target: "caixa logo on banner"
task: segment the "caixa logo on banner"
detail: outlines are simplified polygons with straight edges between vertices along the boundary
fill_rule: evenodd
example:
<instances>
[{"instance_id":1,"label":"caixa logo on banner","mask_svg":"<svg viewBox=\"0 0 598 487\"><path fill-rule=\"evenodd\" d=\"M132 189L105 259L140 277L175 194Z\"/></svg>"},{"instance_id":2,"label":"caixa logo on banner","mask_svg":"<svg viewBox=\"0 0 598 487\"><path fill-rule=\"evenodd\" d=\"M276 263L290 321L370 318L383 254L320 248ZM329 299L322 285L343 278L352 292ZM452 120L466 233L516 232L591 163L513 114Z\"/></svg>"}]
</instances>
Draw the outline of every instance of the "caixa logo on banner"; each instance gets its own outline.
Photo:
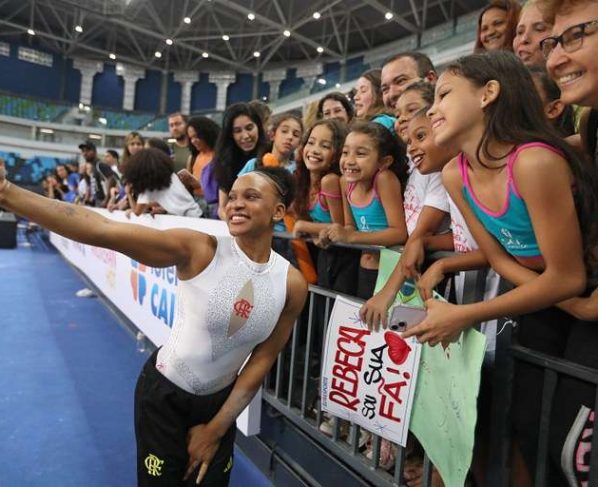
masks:
<instances>
[{"instance_id":1,"label":"caixa logo on banner","mask_svg":"<svg viewBox=\"0 0 598 487\"><path fill-rule=\"evenodd\" d=\"M134 300L142 307L149 308L154 316L161 320L170 327L172 327L176 305L176 288L178 281L176 274L176 269L174 266L166 268L152 268L137 262L131 259L130 283Z\"/></svg>"}]
</instances>

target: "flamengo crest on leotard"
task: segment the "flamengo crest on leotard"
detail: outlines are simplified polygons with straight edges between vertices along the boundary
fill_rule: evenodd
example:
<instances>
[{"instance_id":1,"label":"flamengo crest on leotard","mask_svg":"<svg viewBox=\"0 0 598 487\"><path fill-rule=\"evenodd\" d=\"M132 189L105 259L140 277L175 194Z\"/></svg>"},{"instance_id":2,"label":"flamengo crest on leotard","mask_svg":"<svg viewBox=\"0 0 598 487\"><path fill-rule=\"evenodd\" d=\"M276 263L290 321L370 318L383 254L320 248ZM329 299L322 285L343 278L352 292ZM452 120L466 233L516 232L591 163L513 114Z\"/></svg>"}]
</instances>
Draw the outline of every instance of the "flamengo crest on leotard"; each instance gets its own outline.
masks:
<instances>
[{"instance_id":1,"label":"flamengo crest on leotard","mask_svg":"<svg viewBox=\"0 0 598 487\"><path fill-rule=\"evenodd\" d=\"M286 301L286 282L289 262L272 250L268 263L262 264L254 263L246 256L231 237L216 237L218 241L216 252L211 262L202 273L189 280L179 280L177 291L177 309L172 332L167 342L158 354L156 364L159 371L173 383L191 393L201 395L209 394L222 389L234 381L239 370L256 345L268 338L277 323Z\"/></svg>"}]
</instances>

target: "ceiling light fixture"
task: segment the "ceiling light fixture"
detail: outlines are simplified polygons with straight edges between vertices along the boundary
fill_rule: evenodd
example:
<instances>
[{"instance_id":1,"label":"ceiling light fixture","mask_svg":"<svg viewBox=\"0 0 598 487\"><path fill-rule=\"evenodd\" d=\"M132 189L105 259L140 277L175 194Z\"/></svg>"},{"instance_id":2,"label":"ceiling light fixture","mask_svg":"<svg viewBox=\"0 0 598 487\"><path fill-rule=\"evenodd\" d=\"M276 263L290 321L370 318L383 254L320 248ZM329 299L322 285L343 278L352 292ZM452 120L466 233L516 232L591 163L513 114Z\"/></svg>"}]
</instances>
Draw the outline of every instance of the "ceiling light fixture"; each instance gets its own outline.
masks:
<instances>
[{"instance_id":1,"label":"ceiling light fixture","mask_svg":"<svg viewBox=\"0 0 598 487\"><path fill-rule=\"evenodd\" d=\"M254 51L253 54L254 57L259 58L261 54L259 51Z\"/></svg>"},{"instance_id":2,"label":"ceiling light fixture","mask_svg":"<svg viewBox=\"0 0 598 487\"><path fill-rule=\"evenodd\" d=\"M81 33L83 32L83 27L80 25L76 25L74 29L76 32Z\"/></svg>"},{"instance_id":3,"label":"ceiling light fixture","mask_svg":"<svg viewBox=\"0 0 598 487\"><path fill-rule=\"evenodd\" d=\"M116 55L114 53L110 53L109 56L110 59L114 60L116 59Z\"/></svg>"},{"instance_id":4,"label":"ceiling light fixture","mask_svg":"<svg viewBox=\"0 0 598 487\"><path fill-rule=\"evenodd\" d=\"M204 51L202 54L203 59L204 58L208 58L209 57L209 53Z\"/></svg>"},{"instance_id":5,"label":"ceiling light fixture","mask_svg":"<svg viewBox=\"0 0 598 487\"><path fill-rule=\"evenodd\" d=\"M317 50L317 52L321 54L322 53L324 52L324 48L322 46L318 46L316 50Z\"/></svg>"},{"instance_id":6,"label":"ceiling light fixture","mask_svg":"<svg viewBox=\"0 0 598 487\"><path fill-rule=\"evenodd\" d=\"M223 35L222 38L222 40L227 41L231 40L229 39L231 38L227 35Z\"/></svg>"},{"instance_id":7,"label":"ceiling light fixture","mask_svg":"<svg viewBox=\"0 0 598 487\"><path fill-rule=\"evenodd\" d=\"M190 24L191 22L191 18L189 17L184 17L183 22L187 24Z\"/></svg>"},{"instance_id":8,"label":"ceiling light fixture","mask_svg":"<svg viewBox=\"0 0 598 487\"><path fill-rule=\"evenodd\" d=\"M165 41L166 44L170 46L173 45L173 40L169 38L168 37Z\"/></svg>"},{"instance_id":9,"label":"ceiling light fixture","mask_svg":"<svg viewBox=\"0 0 598 487\"><path fill-rule=\"evenodd\" d=\"M320 12L317 12L317 11L313 13L312 17L317 20L321 18L321 16Z\"/></svg>"},{"instance_id":10,"label":"ceiling light fixture","mask_svg":"<svg viewBox=\"0 0 598 487\"><path fill-rule=\"evenodd\" d=\"M251 21L255 20L256 17L255 14L250 12L249 14L248 12L247 18Z\"/></svg>"},{"instance_id":11,"label":"ceiling light fixture","mask_svg":"<svg viewBox=\"0 0 598 487\"><path fill-rule=\"evenodd\" d=\"M291 35L290 29L289 31L288 29L283 31L283 35L286 37L290 37Z\"/></svg>"},{"instance_id":12,"label":"ceiling light fixture","mask_svg":"<svg viewBox=\"0 0 598 487\"><path fill-rule=\"evenodd\" d=\"M33 29L29 28L27 31L28 34L32 36L36 35L35 31Z\"/></svg>"},{"instance_id":13,"label":"ceiling light fixture","mask_svg":"<svg viewBox=\"0 0 598 487\"><path fill-rule=\"evenodd\" d=\"M154 54L156 58L160 58L162 57L162 53L160 51L156 51Z\"/></svg>"},{"instance_id":14,"label":"ceiling light fixture","mask_svg":"<svg viewBox=\"0 0 598 487\"><path fill-rule=\"evenodd\" d=\"M385 15L385 19L387 20L391 20L394 16L395 15L391 12L386 12Z\"/></svg>"}]
</instances>

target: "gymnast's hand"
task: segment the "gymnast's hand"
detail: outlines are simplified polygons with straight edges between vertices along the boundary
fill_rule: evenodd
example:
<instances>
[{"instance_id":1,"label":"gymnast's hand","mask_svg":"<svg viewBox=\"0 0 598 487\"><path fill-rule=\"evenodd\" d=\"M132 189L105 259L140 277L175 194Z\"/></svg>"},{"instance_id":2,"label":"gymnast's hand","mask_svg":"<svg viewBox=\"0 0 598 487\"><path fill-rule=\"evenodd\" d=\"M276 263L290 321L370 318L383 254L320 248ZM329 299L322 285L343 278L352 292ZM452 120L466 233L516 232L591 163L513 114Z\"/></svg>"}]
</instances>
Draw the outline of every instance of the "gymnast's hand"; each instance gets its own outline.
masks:
<instances>
[{"instance_id":1,"label":"gymnast's hand","mask_svg":"<svg viewBox=\"0 0 598 487\"><path fill-rule=\"evenodd\" d=\"M220 437L212 430L208 424L201 424L190 428L187 437L187 449L189 454L189 458L186 472L183 480L187 479L195 469L199 467L199 471L196 482L199 485L201 481L206 475L209 465L214 457L220 445Z\"/></svg>"}]
</instances>

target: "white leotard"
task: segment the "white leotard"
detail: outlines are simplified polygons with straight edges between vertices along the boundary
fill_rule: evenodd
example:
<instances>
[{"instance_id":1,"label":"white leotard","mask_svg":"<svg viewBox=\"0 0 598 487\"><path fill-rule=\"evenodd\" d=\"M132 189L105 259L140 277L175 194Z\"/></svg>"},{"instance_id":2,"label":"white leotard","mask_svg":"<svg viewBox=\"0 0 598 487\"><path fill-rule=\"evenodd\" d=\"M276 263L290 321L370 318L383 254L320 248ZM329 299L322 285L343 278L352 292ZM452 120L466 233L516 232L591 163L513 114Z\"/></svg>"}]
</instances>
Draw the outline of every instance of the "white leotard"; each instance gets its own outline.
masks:
<instances>
[{"instance_id":1,"label":"white leotard","mask_svg":"<svg viewBox=\"0 0 598 487\"><path fill-rule=\"evenodd\" d=\"M209 394L222 389L234 381L241 367L256 345L268 338L277 323L286 301L288 261L272 250L268 263L259 264L250 260L231 237L217 237L217 247L214 257L205 270L190 280L179 280L177 288L177 308L172 331L167 342L157 353L156 368L173 383L191 393L199 395Z\"/></svg>"}]
</instances>

